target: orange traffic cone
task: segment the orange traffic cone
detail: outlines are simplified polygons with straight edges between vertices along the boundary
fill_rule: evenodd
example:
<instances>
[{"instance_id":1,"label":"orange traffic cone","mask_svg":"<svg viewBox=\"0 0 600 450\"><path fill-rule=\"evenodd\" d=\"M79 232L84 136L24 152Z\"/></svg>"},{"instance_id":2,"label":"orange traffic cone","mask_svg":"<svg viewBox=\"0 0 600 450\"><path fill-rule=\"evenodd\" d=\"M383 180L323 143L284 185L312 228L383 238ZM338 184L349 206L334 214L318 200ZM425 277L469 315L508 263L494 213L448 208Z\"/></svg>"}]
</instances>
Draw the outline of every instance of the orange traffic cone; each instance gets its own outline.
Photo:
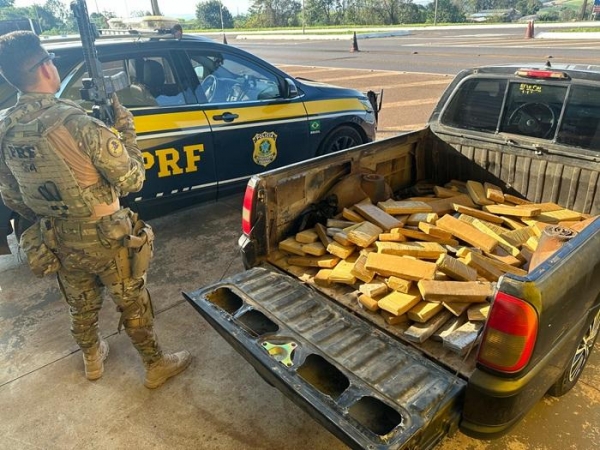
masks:
<instances>
[{"instance_id":1,"label":"orange traffic cone","mask_svg":"<svg viewBox=\"0 0 600 450\"><path fill-rule=\"evenodd\" d=\"M354 32L353 37L352 45L351 50L351 52L358 52L360 51L358 47L357 41L357 37L356 32Z\"/></svg>"},{"instance_id":2,"label":"orange traffic cone","mask_svg":"<svg viewBox=\"0 0 600 450\"><path fill-rule=\"evenodd\" d=\"M533 38L534 36L534 28L533 21L531 20L529 21L528 22L525 37L526 38Z\"/></svg>"}]
</instances>

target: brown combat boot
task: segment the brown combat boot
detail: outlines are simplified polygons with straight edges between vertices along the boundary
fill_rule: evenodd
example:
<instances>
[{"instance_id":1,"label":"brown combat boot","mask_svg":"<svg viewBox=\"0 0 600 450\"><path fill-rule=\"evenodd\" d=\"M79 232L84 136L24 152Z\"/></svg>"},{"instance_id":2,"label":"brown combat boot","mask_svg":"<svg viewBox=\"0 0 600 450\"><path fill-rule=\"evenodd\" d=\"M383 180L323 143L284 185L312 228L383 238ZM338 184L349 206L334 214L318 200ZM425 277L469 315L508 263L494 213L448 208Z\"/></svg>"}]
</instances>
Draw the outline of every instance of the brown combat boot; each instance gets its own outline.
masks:
<instances>
[{"instance_id":1,"label":"brown combat boot","mask_svg":"<svg viewBox=\"0 0 600 450\"><path fill-rule=\"evenodd\" d=\"M163 355L161 359L155 363L147 367L144 384L147 388L152 389L158 388L170 378L180 373L188 367L192 359L190 353L187 351L182 351L176 353Z\"/></svg>"},{"instance_id":2,"label":"brown combat boot","mask_svg":"<svg viewBox=\"0 0 600 450\"><path fill-rule=\"evenodd\" d=\"M103 362L107 358L109 351L108 343L104 339L100 339L97 345L83 353L85 372L86 378L91 381L99 379L103 374L104 369Z\"/></svg>"}]
</instances>

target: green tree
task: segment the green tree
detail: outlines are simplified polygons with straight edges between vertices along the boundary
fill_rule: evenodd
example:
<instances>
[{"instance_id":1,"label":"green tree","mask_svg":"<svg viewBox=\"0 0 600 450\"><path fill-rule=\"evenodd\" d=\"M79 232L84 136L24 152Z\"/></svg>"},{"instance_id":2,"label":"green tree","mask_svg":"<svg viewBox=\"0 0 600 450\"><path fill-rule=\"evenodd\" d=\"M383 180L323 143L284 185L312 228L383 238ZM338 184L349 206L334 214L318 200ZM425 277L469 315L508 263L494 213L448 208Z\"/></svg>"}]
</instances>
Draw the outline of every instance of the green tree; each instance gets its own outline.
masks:
<instances>
[{"instance_id":1,"label":"green tree","mask_svg":"<svg viewBox=\"0 0 600 450\"><path fill-rule=\"evenodd\" d=\"M463 11L449 0L438 0L437 17L437 23L461 23L465 21L465 15ZM435 12L435 3L431 3L426 6L427 22L434 22Z\"/></svg>"},{"instance_id":2,"label":"green tree","mask_svg":"<svg viewBox=\"0 0 600 450\"><path fill-rule=\"evenodd\" d=\"M567 7L563 7L560 11L559 13L559 17L561 21L571 21L575 20L579 18L579 12L573 9L571 9Z\"/></svg>"},{"instance_id":3,"label":"green tree","mask_svg":"<svg viewBox=\"0 0 600 450\"><path fill-rule=\"evenodd\" d=\"M31 18L29 14L29 8L2 7L4 8L0 8L0 20L8 20L20 18L25 17Z\"/></svg>"},{"instance_id":4,"label":"green tree","mask_svg":"<svg viewBox=\"0 0 600 450\"><path fill-rule=\"evenodd\" d=\"M400 17L399 15L400 22L398 23L407 24L425 23L427 15L426 14L426 10L424 6L415 4L411 1L407 1L403 6L400 11Z\"/></svg>"},{"instance_id":5,"label":"green tree","mask_svg":"<svg viewBox=\"0 0 600 450\"><path fill-rule=\"evenodd\" d=\"M369 19L367 16L367 0L345 0L345 7L343 12L344 18L344 23L349 24L353 24L357 25L366 24Z\"/></svg>"},{"instance_id":6,"label":"green tree","mask_svg":"<svg viewBox=\"0 0 600 450\"><path fill-rule=\"evenodd\" d=\"M12 7L14 4L14 0L0 0L0 8Z\"/></svg>"},{"instance_id":7,"label":"green tree","mask_svg":"<svg viewBox=\"0 0 600 450\"><path fill-rule=\"evenodd\" d=\"M514 8L524 15L532 15L537 13L541 8L543 6L541 0L516 0Z\"/></svg>"},{"instance_id":8,"label":"green tree","mask_svg":"<svg viewBox=\"0 0 600 450\"><path fill-rule=\"evenodd\" d=\"M334 25L342 23L343 17L343 2L340 0L305 0L304 17L307 25Z\"/></svg>"},{"instance_id":9,"label":"green tree","mask_svg":"<svg viewBox=\"0 0 600 450\"><path fill-rule=\"evenodd\" d=\"M63 2L59 0L47 0L45 4L41 7L37 7L38 14L42 14L42 10L46 13L49 24L52 23L52 27L47 30L53 33L60 33L73 32L77 31L77 26L73 14Z\"/></svg>"},{"instance_id":10,"label":"green tree","mask_svg":"<svg viewBox=\"0 0 600 450\"><path fill-rule=\"evenodd\" d=\"M72 15L61 2L57 1L58 4L51 3L49 8L48 3L43 6L34 5L29 7L6 7L0 8L0 20L8 20L27 17L38 22L42 33L47 33L54 34L73 31L75 30L75 24Z\"/></svg>"},{"instance_id":11,"label":"green tree","mask_svg":"<svg viewBox=\"0 0 600 450\"><path fill-rule=\"evenodd\" d=\"M298 26L300 23L299 17L301 12L301 4L296 0L253 0L249 11L251 16L248 22L249 26L256 27L275 27Z\"/></svg>"},{"instance_id":12,"label":"green tree","mask_svg":"<svg viewBox=\"0 0 600 450\"><path fill-rule=\"evenodd\" d=\"M234 28L234 21L232 16L227 7L223 5L219 0L210 0L197 4L196 17L198 21L198 27L206 29L211 29L216 28L220 29L222 24L224 28ZM223 24L221 22L221 13L222 15Z\"/></svg>"},{"instance_id":13,"label":"green tree","mask_svg":"<svg viewBox=\"0 0 600 450\"><path fill-rule=\"evenodd\" d=\"M30 18L34 18L38 20L41 28L42 32L46 32L52 30L60 30L63 26L63 22L51 12L51 11L44 7L35 5L31 7L31 13Z\"/></svg>"},{"instance_id":14,"label":"green tree","mask_svg":"<svg viewBox=\"0 0 600 450\"><path fill-rule=\"evenodd\" d=\"M425 8L419 8L419 6L414 4L412 0L379 0L377 1L371 1L370 8L374 14L371 14L377 17L375 24L391 25L403 23L419 23L425 21L423 12Z\"/></svg>"},{"instance_id":15,"label":"green tree","mask_svg":"<svg viewBox=\"0 0 600 450\"><path fill-rule=\"evenodd\" d=\"M105 15L98 13L94 12L90 14L90 20L95 24L97 29L104 29L108 28L108 21L107 23L108 18L104 16Z\"/></svg>"},{"instance_id":16,"label":"green tree","mask_svg":"<svg viewBox=\"0 0 600 450\"><path fill-rule=\"evenodd\" d=\"M497 9L501 7L497 5L499 0L464 0L462 7L459 4L455 3L455 6L460 9L465 13L470 14L486 10ZM438 4L438 12L439 10L439 2Z\"/></svg>"},{"instance_id":17,"label":"green tree","mask_svg":"<svg viewBox=\"0 0 600 450\"><path fill-rule=\"evenodd\" d=\"M72 15L71 11L67 7L64 3L59 0L47 0L42 8L53 14L56 18L65 24Z\"/></svg>"},{"instance_id":18,"label":"green tree","mask_svg":"<svg viewBox=\"0 0 600 450\"><path fill-rule=\"evenodd\" d=\"M386 25L390 25L399 23L399 17L401 4L405 4L405 0L380 0L372 5L373 10L380 18L378 22Z\"/></svg>"},{"instance_id":19,"label":"green tree","mask_svg":"<svg viewBox=\"0 0 600 450\"><path fill-rule=\"evenodd\" d=\"M248 26L247 21L248 23L249 16L250 18L249 14L239 14L234 17L234 28L247 28Z\"/></svg>"}]
</instances>

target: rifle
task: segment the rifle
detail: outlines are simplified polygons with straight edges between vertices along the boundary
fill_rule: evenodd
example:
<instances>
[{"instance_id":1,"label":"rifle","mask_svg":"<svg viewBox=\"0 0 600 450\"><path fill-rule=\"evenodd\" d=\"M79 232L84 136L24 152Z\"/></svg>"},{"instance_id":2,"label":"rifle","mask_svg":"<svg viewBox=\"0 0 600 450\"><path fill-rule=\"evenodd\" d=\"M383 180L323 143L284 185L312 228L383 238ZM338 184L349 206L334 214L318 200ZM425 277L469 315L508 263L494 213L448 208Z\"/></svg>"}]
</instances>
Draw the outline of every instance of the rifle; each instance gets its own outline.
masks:
<instances>
[{"instance_id":1,"label":"rifle","mask_svg":"<svg viewBox=\"0 0 600 450\"><path fill-rule=\"evenodd\" d=\"M101 63L98 58L96 47L94 42L98 34L95 24L91 23L89 17L85 0L73 0L70 6L76 20L81 38L84 60L87 69L88 77L82 79L83 86L80 90L81 99L93 102L92 115L110 126L114 125L115 119L111 99L111 95L118 90L125 88L129 85L125 71L111 77L107 77L103 75Z\"/></svg>"}]
</instances>

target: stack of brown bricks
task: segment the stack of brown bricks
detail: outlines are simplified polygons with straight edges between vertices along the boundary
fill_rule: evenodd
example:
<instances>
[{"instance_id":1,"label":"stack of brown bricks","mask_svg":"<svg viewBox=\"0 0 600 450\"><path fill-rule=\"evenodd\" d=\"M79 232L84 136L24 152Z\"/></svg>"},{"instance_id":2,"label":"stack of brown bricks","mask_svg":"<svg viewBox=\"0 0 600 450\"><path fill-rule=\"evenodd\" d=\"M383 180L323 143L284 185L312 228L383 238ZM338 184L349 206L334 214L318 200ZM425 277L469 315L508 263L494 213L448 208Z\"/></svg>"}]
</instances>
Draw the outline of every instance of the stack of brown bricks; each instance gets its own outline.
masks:
<instances>
[{"instance_id":1,"label":"stack of brown bricks","mask_svg":"<svg viewBox=\"0 0 600 450\"><path fill-rule=\"evenodd\" d=\"M440 341L449 349L462 354L474 344L487 316L497 280L504 274L527 275L529 265L543 230L549 223L581 229L591 218L553 203L532 203L504 192L498 187L488 183L453 181L444 186L436 186L430 196L398 200L390 199L374 204L368 199L343 210L339 217L298 233L280 242L278 255L271 262L315 284L327 287L343 284L355 287L361 307L383 316L388 324L401 326L406 339L420 343L430 338Z\"/></svg>"}]
</instances>

